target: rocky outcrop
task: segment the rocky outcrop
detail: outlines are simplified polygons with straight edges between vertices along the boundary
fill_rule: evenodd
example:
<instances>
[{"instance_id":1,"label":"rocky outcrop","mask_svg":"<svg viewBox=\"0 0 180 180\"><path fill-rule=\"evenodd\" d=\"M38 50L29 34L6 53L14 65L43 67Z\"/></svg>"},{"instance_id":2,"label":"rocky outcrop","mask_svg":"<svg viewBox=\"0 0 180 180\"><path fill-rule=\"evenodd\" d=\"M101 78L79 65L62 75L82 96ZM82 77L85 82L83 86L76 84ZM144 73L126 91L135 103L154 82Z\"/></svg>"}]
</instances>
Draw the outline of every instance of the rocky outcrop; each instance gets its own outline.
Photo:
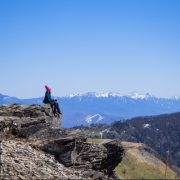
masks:
<instances>
[{"instance_id":1,"label":"rocky outcrop","mask_svg":"<svg viewBox=\"0 0 180 180\"><path fill-rule=\"evenodd\" d=\"M21 129L29 127L31 126L46 125L46 120L48 116L45 111L44 107L36 105L24 106L23 106L16 104L11 104L13 105L5 106L0 106L0 131L5 131L17 127L16 129L23 130ZM32 127L31 129L33 129Z\"/></svg>"},{"instance_id":2,"label":"rocky outcrop","mask_svg":"<svg viewBox=\"0 0 180 180\"><path fill-rule=\"evenodd\" d=\"M71 134L66 130L64 130L59 127L55 129L50 127L50 121L52 118L49 113L49 110L42 106L37 105L23 106L15 104L7 106L0 106L0 134L3 140L2 145L3 152L2 156L3 160L3 173L11 178L26 179L36 179L40 178L51 179L89 179L87 178L96 179L115 179L114 170L122 158L124 151L120 142L114 141L101 144L97 144L87 143L86 137L76 136L71 132Z\"/></svg>"},{"instance_id":3,"label":"rocky outcrop","mask_svg":"<svg viewBox=\"0 0 180 180\"><path fill-rule=\"evenodd\" d=\"M14 117L21 118L25 117L36 118L43 117L46 112L43 106L37 105L31 105L27 106L16 104L11 104L13 105L4 106L0 106L0 116L9 117Z\"/></svg>"},{"instance_id":4,"label":"rocky outcrop","mask_svg":"<svg viewBox=\"0 0 180 180\"><path fill-rule=\"evenodd\" d=\"M56 127L56 129L52 129L50 126L50 122L52 121L52 117L50 115L50 109L39 105L36 105L24 106L16 104L11 104L13 105L5 106L0 106L0 131L7 132L11 131L16 137L18 137L32 139L36 138L37 139L46 139L55 138L63 135L66 132L63 130L59 128L61 127Z\"/></svg>"},{"instance_id":5,"label":"rocky outcrop","mask_svg":"<svg viewBox=\"0 0 180 180\"><path fill-rule=\"evenodd\" d=\"M104 144L93 144L87 143L85 138L75 137L69 137L65 138L61 138L57 140L51 141L41 146L41 149L46 152L54 155L59 162L63 164L67 167L73 167L77 169L83 168L87 170L91 170L90 169L103 172L106 175L111 176L113 175L113 171L120 161L121 161L123 153L123 149L121 145L118 141L109 142Z\"/></svg>"},{"instance_id":6,"label":"rocky outcrop","mask_svg":"<svg viewBox=\"0 0 180 180\"><path fill-rule=\"evenodd\" d=\"M51 156L37 149L33 148L31 143L26 142L22 141L7 140L2 142L3 152L2 157L3 159L2 174L1 178L4 179L36 179L34 180L41 179L85 179L85 178L81 172L76 170L66 168L61 164L56 161L53 156Z\"/></svg>"}]
</instances>

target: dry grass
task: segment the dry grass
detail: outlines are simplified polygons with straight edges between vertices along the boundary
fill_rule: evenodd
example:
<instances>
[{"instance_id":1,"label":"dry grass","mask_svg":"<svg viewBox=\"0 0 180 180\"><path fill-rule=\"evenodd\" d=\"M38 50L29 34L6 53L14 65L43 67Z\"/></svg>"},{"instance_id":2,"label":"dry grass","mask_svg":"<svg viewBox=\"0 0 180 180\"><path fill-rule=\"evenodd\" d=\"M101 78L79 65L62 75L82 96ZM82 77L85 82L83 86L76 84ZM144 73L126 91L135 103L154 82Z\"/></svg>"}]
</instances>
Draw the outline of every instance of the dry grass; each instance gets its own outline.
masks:
<instances>
[{"instance_id":1,"label":"dry grass","mask_svg":"<svg viewBox=\"0 0 180 180\"><path fill-rule=\"evenodd\" d=\"M88 138L87 141L88 143L95 144L101 144L106 143L112 141L111 139L98 139L92 138Z\"/></svg>"},{"instance_id":2,"label":"dry grass","mask_svg":"<svg viewBox=\"0 0 180 180\"><path fill-rule=\"evenodd\" d=\"M144 149L145 145L140 143L134 143L128 142L122 141L124 142L121 142L126 152L124 157L121 163L117 166L115 170L116 176L120 179L164 179L165 169L165 164L152 153L147 151ZM97 144L102 144L111 141L110 139L100 139L88 138L87 141L88 143ZM175 172L169 168L167 170L167 179L176 179L176 177L177 177Z\"/></svg>"},{"instance_id":3,"label":"dry grass","mask_svg":"<svg viewBox=\"0 0 180 180\"><path fill-rule=\"evenodd\" d=\"M165 169L165 164L160 160L153 155L155 154L146 151L142 148L146 146L145 145L137 143L123 142L122 143L126 151L125 155L121 163L116 167L115 171L117 176L121 179L164 179ZM167 170L167 179L175 179L176 177L176 173L169 168Z\"/></svg>"}]
</instances>

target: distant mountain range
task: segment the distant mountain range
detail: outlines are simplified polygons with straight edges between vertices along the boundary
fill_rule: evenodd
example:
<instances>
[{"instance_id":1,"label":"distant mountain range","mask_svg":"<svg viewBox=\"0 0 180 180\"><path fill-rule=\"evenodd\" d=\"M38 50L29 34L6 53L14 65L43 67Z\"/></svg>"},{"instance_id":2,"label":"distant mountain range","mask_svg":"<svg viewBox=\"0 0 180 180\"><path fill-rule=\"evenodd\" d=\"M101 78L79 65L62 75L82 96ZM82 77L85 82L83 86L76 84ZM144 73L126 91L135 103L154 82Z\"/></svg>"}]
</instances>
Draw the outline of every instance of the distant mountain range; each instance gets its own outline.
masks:
<instances>
[{"instance_id":1,"label":"distant mountain range","mask_svg":"<svg viewBox=\"0 0 180 180\"><path fill-rule=\"evenodd\" d=\"M95 93L75 94L71 94L68 96L61 97L57 97L59 103L63 114L63 127L71 127L81 125L88 125L94 123L94 124L101 123L105 123L109 124L117 120L126 120L124 119L140 116L157 115L167 113L171 113L180 111L180 98L175 97L171 98L160 98L147 94L131 93L133 94L124 95L117 93L108 92L106 93ZM18 103L21 104L42 104L43 97L38 98L26 99L21 99L0 94L0 104Z\"/></svg>"},{"instance_id":2,"label":"distant mountain range","mask_svg":"<svg viewBox=\"0 0 180 180\"><path fill-rule=\"evenodd\" d=\"M88 126L78 126L71 129L75 131L79 134L77 135L86 136L89 138L94 138L115 139L119 139L122 141L134 142L139 143L143 143L147 145L153 149L160 154L164 161L164 162L168 159L168 164L173 166L177 170L180 176L180 140L179 142L180 136L180 112L177 113L163 114L155 116L137 117L129 119L125 121L118 121L114 122L110 125L100 124L95 125L95 124Z\"/></svg>"}]
</instances>

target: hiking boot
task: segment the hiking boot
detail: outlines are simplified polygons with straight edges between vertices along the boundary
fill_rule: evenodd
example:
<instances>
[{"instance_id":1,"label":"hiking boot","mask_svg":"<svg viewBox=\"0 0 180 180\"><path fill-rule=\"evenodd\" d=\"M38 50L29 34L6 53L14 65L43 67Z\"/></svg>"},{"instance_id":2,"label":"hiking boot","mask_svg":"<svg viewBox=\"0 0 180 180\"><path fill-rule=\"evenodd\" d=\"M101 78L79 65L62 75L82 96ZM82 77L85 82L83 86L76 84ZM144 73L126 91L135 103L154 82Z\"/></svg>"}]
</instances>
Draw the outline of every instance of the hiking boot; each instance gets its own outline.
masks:
<instances>
[{"instance_id":1,"label":"hiking boot","mask_svg":"<svg viewBox=\"0 0 180 180\"><path fill-rule=\"evenodd\" d=\"M58 117L59 119L60 115L57 111L54 115L54 117Z\"/></svg>"}]
</instances>

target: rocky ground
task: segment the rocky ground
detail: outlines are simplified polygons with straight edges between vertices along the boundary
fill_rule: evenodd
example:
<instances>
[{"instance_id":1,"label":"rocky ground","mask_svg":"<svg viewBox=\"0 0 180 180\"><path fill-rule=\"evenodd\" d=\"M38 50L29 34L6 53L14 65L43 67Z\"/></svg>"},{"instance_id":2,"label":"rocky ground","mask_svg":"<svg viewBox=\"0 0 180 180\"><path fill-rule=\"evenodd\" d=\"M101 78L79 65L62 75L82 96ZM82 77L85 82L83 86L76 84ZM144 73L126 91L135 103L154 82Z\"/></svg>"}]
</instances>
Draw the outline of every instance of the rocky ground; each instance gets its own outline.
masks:
<instances>
[{"instance_id":1,"label":"rocky ground","mask_svg":"<svg viewBox=\"0 0 180 180\"><path fill-rule=\"evenodd\" d=\"M51 126L50 121L51 123L52 117L48 115L50 114L49 109L38 105L23 106L15 104L5 106L0 106L0 123L1 147L2 151L1 158L2 163L1 166L1 178L4 179L116 179L114 171L115 167L121 162L124 150L120 142L116 141L112 141L99 144L94 144L86 142L86 137L81 137L60 128Z\"/></svg>"}]
</instances>

